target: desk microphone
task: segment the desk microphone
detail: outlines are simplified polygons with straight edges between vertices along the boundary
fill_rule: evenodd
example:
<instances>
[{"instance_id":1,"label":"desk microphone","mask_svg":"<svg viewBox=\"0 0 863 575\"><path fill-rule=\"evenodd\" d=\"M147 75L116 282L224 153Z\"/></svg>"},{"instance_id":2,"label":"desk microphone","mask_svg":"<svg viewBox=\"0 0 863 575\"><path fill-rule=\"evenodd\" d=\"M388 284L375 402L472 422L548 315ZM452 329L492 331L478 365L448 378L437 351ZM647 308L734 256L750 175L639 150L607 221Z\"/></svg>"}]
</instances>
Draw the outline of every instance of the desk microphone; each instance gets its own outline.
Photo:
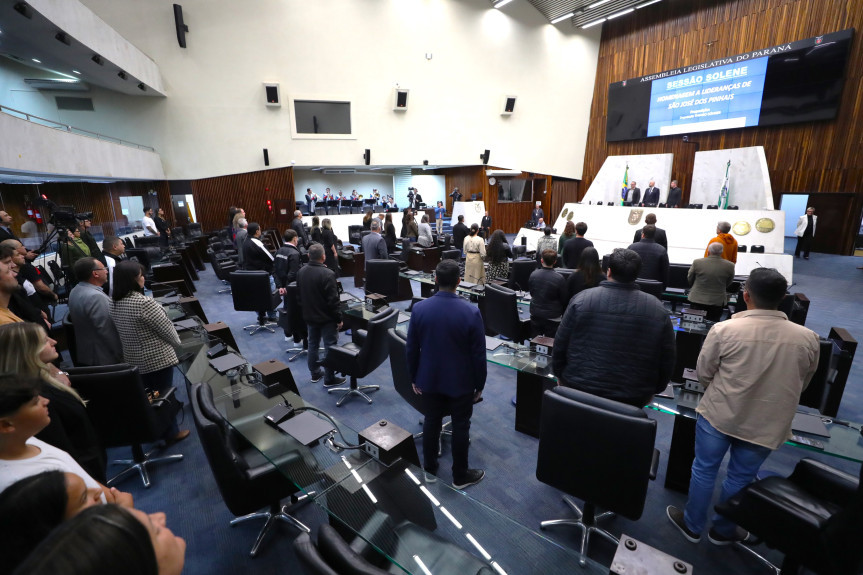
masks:
<instances>
[{"instance_id":1,"label":"desk microphone","mask_svg":"<svg viewBox=\"0 0 863 575\"><path fill-rule=\"evenodd\" d=\"M765 267L761 264L759 263L761 262L755 261L756 264L760 267Z\"/></svg>"}]
</instances>

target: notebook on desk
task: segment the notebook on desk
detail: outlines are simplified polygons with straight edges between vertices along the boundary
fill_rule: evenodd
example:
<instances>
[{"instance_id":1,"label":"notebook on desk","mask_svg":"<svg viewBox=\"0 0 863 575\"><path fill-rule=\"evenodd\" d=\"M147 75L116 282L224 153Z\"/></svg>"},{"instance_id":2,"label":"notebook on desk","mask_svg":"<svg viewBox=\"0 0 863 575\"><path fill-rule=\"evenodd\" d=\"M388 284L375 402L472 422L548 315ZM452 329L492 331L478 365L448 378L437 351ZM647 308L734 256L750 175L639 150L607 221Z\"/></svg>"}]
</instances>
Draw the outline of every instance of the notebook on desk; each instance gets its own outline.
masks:
<instances>
[{"instance_id":1,"label":"notebook on desk","mask_svg":"<svg viewBox=\"0 0 863 575\"><path fill-rule=\"evenodd\" d=\"M459 287L465 288L468 289L475 289L477 286L477 284L472 282L471 282L464 281L460 282Z\"/></svg>"},{"instance_id":2,"label":"notebook on desk","mask_svg":"<svg viewBox=\"0 0 863 575\"><path fill-rule=\"evenodd\" d=\"M198 322L193 319L187 319L179 321L173 323L176 331L181 331L189 329L193 329L198 326Z\"/></svg>"},{"instance_id":3,"label":"notebook on desk","mask_svg":"<svg viewBox=\"0 0 863 575\"><path fill-rule=\"evenodd\" d=\"M801 413L796 413L792 422L792 431L800 433L800 432L830 438L830 433L826 426L819 415L813 415Z\"/></svg>"},{"instance_id":4,"label":"notebook on desk","mask_svg":"<svg viewBox=\"0 0 863 575\"><path fill-rule=\"evenodd\" d=\"M218 357L209 361L210 366L219 373L223 374L233 369L246 365L247 363L246 359L233 353L229 353L223 356Z\"/></svg>"},{"instance_id":5,"label":"notebook on desk","mask_svg":"<svg viewBox=\"0 0 863 575\"><path fill-rule=\"evenodd\" d=\"M404 272L404 274L408 276L415 276L421 274L422 272L415 270L409 270Z\"/></svg>"},{"instance_id":6,"label":"notebook on desk","mask_svg":"<svg viewBox=\"0 0 863 575\"><path fill-rule=\"evenodd\" d=\"M485 336L486 349L489 351L493 351L502 345L503 341L494 337Z\"/></svg>"},{"instance_id":7,"label":"notebook on desk","mask_svg":"<svg viewBox=\"0 0 863 575\"><path fill-rule=\"evenodd\" d=\"M346 292L344 292L339 294L339 298L340 302L347 302L357 300L359 300L359 298L350 293Z\"/></svg>"}]
</instances>

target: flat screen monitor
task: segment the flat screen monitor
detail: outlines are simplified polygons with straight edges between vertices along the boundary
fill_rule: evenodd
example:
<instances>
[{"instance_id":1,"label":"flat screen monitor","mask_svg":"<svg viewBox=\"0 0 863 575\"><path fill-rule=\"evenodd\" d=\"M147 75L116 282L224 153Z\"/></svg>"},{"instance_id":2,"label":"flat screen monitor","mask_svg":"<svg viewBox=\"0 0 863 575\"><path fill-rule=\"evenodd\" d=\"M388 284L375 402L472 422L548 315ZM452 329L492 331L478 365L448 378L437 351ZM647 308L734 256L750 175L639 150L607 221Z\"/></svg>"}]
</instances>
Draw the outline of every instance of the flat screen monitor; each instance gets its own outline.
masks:
<instances>
[{"instance_id":1,"label":"flat screen monitor","mask_svg":"<svg viewBox=\"0 0 863 575\"><path fill-rule=\"evenodd\" d=\"M611 84L608 91L607 141L618 141L719 130L835 119L839 107L854 29L841 31L782 45Z\"/></svg>"}]
</instances>

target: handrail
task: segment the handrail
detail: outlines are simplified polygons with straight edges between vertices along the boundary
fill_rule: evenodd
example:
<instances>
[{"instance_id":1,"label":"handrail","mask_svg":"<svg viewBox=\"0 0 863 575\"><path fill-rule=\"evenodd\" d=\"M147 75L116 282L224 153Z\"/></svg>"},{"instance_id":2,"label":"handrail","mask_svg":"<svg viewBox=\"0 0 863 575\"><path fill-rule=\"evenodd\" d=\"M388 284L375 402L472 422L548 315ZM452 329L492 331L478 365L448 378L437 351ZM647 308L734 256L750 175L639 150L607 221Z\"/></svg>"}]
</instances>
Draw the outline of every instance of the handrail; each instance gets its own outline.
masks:
<instances>
[{"instance_id":1,"label":"handrail","mask_svg":"<svg viewBox=\"0 0 863 575\"><path fill-rule=\"evenodd\" d=\"M128 141L83 129L44 118L5 106L0 103L0 112L40 125L51 128L100 140L148 151L155 152L153 147Z\"/></svg>"}]
</instances>

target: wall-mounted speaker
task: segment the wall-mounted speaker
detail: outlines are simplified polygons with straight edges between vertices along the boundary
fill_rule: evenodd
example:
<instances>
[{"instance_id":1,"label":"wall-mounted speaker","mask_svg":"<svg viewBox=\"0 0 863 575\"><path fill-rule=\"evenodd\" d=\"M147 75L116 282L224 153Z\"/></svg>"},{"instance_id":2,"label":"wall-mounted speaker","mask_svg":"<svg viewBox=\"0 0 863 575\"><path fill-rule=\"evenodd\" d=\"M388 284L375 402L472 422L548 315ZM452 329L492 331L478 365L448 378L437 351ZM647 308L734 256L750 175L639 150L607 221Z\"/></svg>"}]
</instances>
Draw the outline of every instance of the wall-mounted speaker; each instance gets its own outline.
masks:
<instances>
[{"instance_id":1,"label":"wall-mounted speaker","mask_svg":"<svg viewBox=\"0 0 863 575\"><path fill-rule=\"evenodd\" d=\"M480 159L482 160L483 165L487 165L489 160L490 154L490 150L487 149L480 155Z\"/></svg>"},{"instance_id":2,"label":"wall-mounted speaker","mask_svg":"<svg viewBox=\"0 0 863 575\"><path fill-rule=\"evenodd\" d=\"M182 8L182 6L178 4L173 4L176 32L179 45L182 48L186 48L185 34L189 31L188 27L184 23Z\"/></svg>"},{"instance_id":3,"label":"wall-mounted speaker","mask_svg":"<svg viewBox=\"0 0 863 575\"><path fill-rule=\"evenodd\" d=\"M406 111L408 104L408 99L409 89L404 89L396 88L394 92L394 111Z\"/></svg>"},{"instance_id":4,"label":"wall-mounted speaker","mask_svg":"<svg viewBox=\"0 0 863 575\"><path fill-rule=\"evenodd\" d=\"M370 149L365 149L363 156L365 165L370 165Z\"/></svg>"},{"instance_id":5,"label":"wall-mounted speaker","mask_svg":"<svg viewBox=\"0 0 863 575\"><path fill-rule=\"evenodd\" d=\"M268 149L264 148L263 151L264 164L265 166L269 166L270 164L269 160Z\"/></svg>"},{"instance_id":6,"label":"wall-mounted speaker","mask_svg":"<svg viewBox=\"0 0 863 575\"><path fill-rule=\"evenodd\" d=\"M272 107L280 107L281 105L280 101L279 84L277 83L264 83L266 101L266 105Z\"/></svg>"},{"instance_id":7,"label":"wall-mounted speaker","mask_svg":"<svg viewBox=\"0 0 863 575\"><path fill-rule=\"evenodd\" d=\"M507 95L509 96L504 96L503 103L503 110L501 113L502 116L507 116L513 114L516 102L517 96Z\"/></svg>"}]
</instances>

